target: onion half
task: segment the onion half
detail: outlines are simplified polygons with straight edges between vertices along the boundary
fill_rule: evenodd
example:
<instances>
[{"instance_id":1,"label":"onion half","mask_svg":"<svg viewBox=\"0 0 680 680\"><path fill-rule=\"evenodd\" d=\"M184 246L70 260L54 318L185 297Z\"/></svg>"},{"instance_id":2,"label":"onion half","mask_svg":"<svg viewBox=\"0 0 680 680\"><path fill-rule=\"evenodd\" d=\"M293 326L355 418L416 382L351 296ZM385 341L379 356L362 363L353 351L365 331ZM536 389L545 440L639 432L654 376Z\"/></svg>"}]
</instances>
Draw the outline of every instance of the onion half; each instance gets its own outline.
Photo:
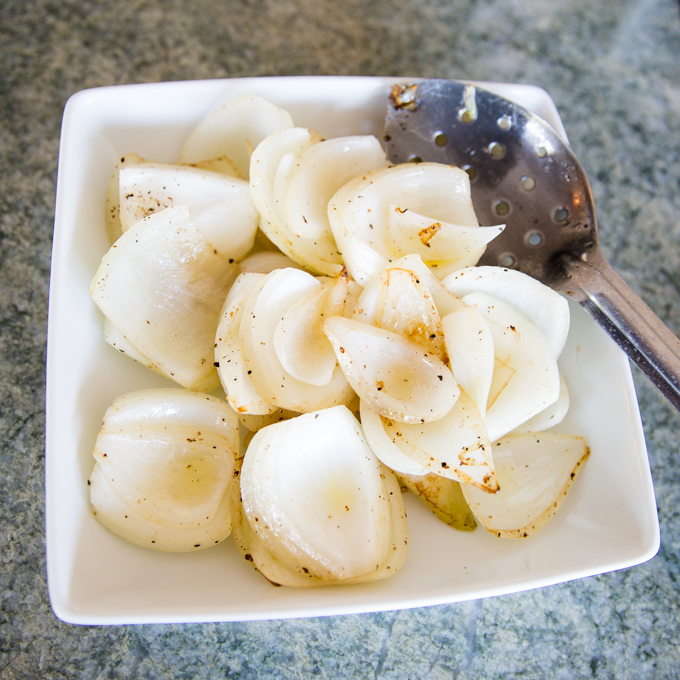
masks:
<instances>
[{"instance_id":1,"label":"onion half","mask_svg":"<svg viewBox=\"0 0 680 680\"><path fill-rule=\"evenodd\" d=\"M232 473L234 460L239 450L238 423L234 413L225 402L210 396L178 389L157 389L131 393L118 398L107 411L93 453L96 463L89 482L91 502L97 519L117 534L137 544L159 550L186 551L209 547L227 537L231 529L227 489Z\"/></svg>"},{"instance_id":2,"label":"onion half","mask_svg":"<svg viewBox=\"0 0 680 680\"><path fill-rule=\"evenodd\" d=\"M364 440L360 425L345 407L340 406L308 414L260 430L251 441L245 456L240 476L240 494L243 510L237 543L262 574L275 583L289 585L315 585L370 581L390 576L398 570L406 557L407 531L405 512L398 483L394 475L377 460Z\"/></svg>"}]
</instances>

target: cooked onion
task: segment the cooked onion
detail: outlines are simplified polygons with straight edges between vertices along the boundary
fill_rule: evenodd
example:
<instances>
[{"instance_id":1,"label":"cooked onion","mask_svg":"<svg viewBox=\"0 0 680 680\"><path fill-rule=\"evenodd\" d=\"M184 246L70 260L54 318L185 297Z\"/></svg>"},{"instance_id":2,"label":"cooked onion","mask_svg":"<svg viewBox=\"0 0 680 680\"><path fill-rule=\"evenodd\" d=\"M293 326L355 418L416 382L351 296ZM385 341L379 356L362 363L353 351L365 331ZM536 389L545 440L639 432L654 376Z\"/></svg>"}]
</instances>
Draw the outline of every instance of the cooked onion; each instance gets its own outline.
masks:
<instances>
[{"instance_id":1,"label":"cooked onion","mask_svg":"<svg viewBox=\"0 0 680 680\"><path fill-rule=\"evenodd\" d=\"M243 308L246 300L254 288L261 282L263 275L255 273L244 273L239 276L231 290L226 302L226 306L217 329L215 341L215 362L221 383L227 395L227 401L237 413L263 415L270 414L277 410L276 406L264 400L253 384L243 358L240 341L240 326L243 315Z\"/></svg>"},{"instance_id":2,"label":"cooked onion","mask_svg":"<svg viewBox=\"0 0 680 680\"><path fill-rule=\"evenodd\" d=\"M131 393L117 399L107 411L93 453L96 463L90 482L90 497L97 518L116 533L135 543L160 550L183 551L209 547L227 537L231 531L228 499L225 495L239 447L238 424L234 412L220 399L179 389L158 389Z\"/></svg>"},{"instance_id":3,"label":"cooked onion","mask_svg":"<svg viewBox=\"0 0 680 680\"><path fill-rule=\"evenodd\" d=\"M570 401L568 387L564 378L560 373L560 391L558 400L534 416L512 431L513 434L530 433L540 432L550 428L562 422L568 412Z\"/></svg>"},{"instance_id":4,"label":"cooked onion","mask_svg":"<svg viewBox=\"0 0 680 680\"><path fill-rule=\"evenodd\" d=\"M305 383L318 386L328 385L332 380L337 366L337 362L333 348L323 330L324 320L332 316L344 315L349 293L349 280L347 274L341 275L334 279L328 280L317 289L312 291L292 305L277 324L274 333L273 340L275 353L281 364L288 374Z\"/></svg>"},{"instance_id":5,"label":"cooked onion","mask_svg":"<svg viewBox=\"0 0 680 680\"><path fill-rule=\"evenodd\" d=\"M153 163L140 163L121 168L119 176L121 230L125 231L144 217L174 205L186 205L196 226L210 243L221 253L236 260L243 259L253 246L259 218L251 197L249 185L246 181L215 172L187 166Z\"/></svg>"},{"instance_id":6,"label":"cooked onion","mask_svg":"<svg viewBox=\"0 0 680 680\"><path fill-rule=\"evenodd\" d=\"M241 351L252 383L265 401L280 408L300 412L308 412L350 402L353 396L352 390L339 367L335 367L330 382L325 385L317 385L304 382L289 374L279 360L274 339L277 326L292 306L313 291L318 291L322 286L321 282L308 273L295 269L277 270L266 276L245 301L239 330ZM314 356L310 356L310 370L315 369Z\"/></svg>"},{"instance_id":7,"label":"cooked onion","mask_svg":"<svg viewBox=\"0 0 680 680\"><path fill-rule=\"evenodd\" d=\"M286 255L303 266L317 273L333 276L339 274L343 266L341 258L332 235L323 235L318 238L300 238L293 231L283 210L290 182L295 172L298 161L305 151L321 141L321 137L316 132L301 128L291 128L273 134L261 142L253 152L250 173L251 191L254 202L262 218L261 228L268 238Z\"/></svg>"},{"instance_id":8,"label":"cooked onion","mask_svg":"<svg viewBox=\"0 0 680 680\"><path fill-rule=\"evenodd\" d=\"M412 492L443 522L461 531L473 531L477 525L473 514L464 498L460 483L436 474L427 474L423 476L409 475L402 473L397 473L397 478L402 486Z\"/></svg>"},{"instance_id":9,"label":"cooked onion","mask_svg":"<svg viewBox=\"0 0 680 680\"><path fill-rule=\"evenodd\" d=\"M499 298L485 293L478 292L469 294L462 299L465 303L478 308L485 318L503 327L514 327L519 333L518 343L506 363L500 362L500 367L507 366L512 372L503 388L488 409L485 418L491 441L497 440L558 400L560 392L560 376L554 352L544 335L519 309Z\"/></svg>"},{"instance_id":10,"label":"cooked onion","mask_svg":"<svg viewBox=\"0 0 680 680\"><path fill-rule=\"evenodd\" d=\"M385 430L382 418L378 412L373 410L365 400L360 400L360 417L365 436L371 448L380 461L395 472L420 476L428 474L429 469L408 455L390 438Z\"/></svg>"},{"instance_id":11,"label":"cooked onion","mask_svg":"<svg viewBox=\"0 0 680 680\"><path fill-rule=\"evenodd\" d=\"M179 165L148 162L132 153L120 159L107 190L107 232L116 242L102 262L90 292L105 315L105 340L126 355L194 390L213 390L221 379L228 402L176 389L122 396L107 412L94 454L97 461L89 483L97 518L116 533L138 544L169 550L206 548L232 533L245 558L273 583L294 586L366 582L390 576L403 564L408 540L405 514L396 475L444 522L471 531L476 524L468 502L488 530L500 536L526 536L550 519L589 452L580 438L536 433L560 422L568 410L569 392L556 364L569 330L568 302L532 278L506 268L473 266L504 226L480 227L472 207L469 177L462 169L434 163L390 165L377 138L361 136L324 140L314 131L295 127L289 114L257 96L232 101L208 116L187 139ZM238 421L245 427L245 459L239 458Z\"/></svg>"},{"instance_id":12,"label":"cooked onion","mask_svg":"<svg viewBox=\"0 0 680 680\"><path fill-rule=\"evenodd\" d=\"M190 164L224 155L234 162L243 177L248 178L252 150L264 139L273 133L293 126L292 118L288 112L257 96L244 96L229 102L211 113L195 128L185 143L180 158L180 162Z\"/></svg>"},{"instance_id":13,"label":"cooked onion","mask_svg":"<svg viewBox=\"0 0 680 680\"><path fill-rule=\"evenodd\" d=\"M478 310L469 306L465 306L443 317L442 322L451 369L455 378L463 390L467 392L481 413L485 415L494 371L494 342L489 325Z\"/></svg>"},{"instance_id":14,"label":"cooked onion","mask_svg":"<svg viewBox=\"0 0 680 680\"><path fill-rule=\"evenodd\" d=\"M299 585L300 577L311 585L333 582L358 582L388 577L401 566L406 554L407 533L405 515L398 484L393 474L381 465L365 442L359 424L345 407L340 406L298 417L260 430L252 440L246 453L240 477L240 491L249 531L259 539L259 551L247 553L259 561L254 564L271 581ZM252 539L242 533L240 538L249 552Z\"/></svg>"},{"instance_id":15,"label":"cooked onion","mask_svg":"<svg viewBox=\"0 0 680 680\"><path fill-rule=\"evenodd\" d=\"M325 331L332 344L340 366L350 384L359 396L382 415L401 422L429 422L439 419L449 412L460 395L460 391L449 368L438 358L414 342L395 333L341 317L332 317L325 322Z\"/></svg>"},{"instance_id":16,"label":"cooked onion","mask_svg":"<svg viewBox=\"0 0 680 680\"><path fill-rule=\"evenodd\" d=\"M569 328L569 309L567 300L559 294L535 279L521 272L500 267L483 266L463 269L450 275L442 282L448 290L461 298L473 292L482 292L490 294L515 306L543 332L553 350L555 357L559 357L567 337Z\"/></svg>"},{"instance_id":17,"label":"cooked onion","mask_svg":"<svg viewBox=\"0 0 680 680\"><path fill-rule=\"evenodd\" d=\"M354 319L398 334L415 342L431 352L446 364L448 360L441 319L427 286L413 270L390 266L368 284L359 298L353 315Z\"/></svg>"},{"instance_id":18,"label":"cooked onion","mask_svg":"<svg viewBox=\"0 0 680 680\"><path fill-rule=\"evenodd\" d=\"M284 206L284 214L290 228L297 237L310 239L333 238L328 218L328 202L338 190L353 178L388 165L388 160L378 140L372 136L354 136L325 140L308 148L301 156L293 173L287 188Z\"/></svg>"},{"instance_id":19,"label":"cooked onion","mask_svg":"<svg viewBox=\"0 0 680 680\"><path fill-rule=\"evenodd\" d=\"M463 226L432 218L410 209L404 209L396 204L390 204L388 218L389 249L398 256L417 254L430 266L440 279L455 270L476 263L485 251L486 245L503 231L504 226L479 227L474 222L474 226Z\"/></svg>"},{"instance_id":20,"label":"cooked onion","mask_svg":"<svg viewBox=\"0 0 680 680\"><path fill-rule=\"evenodd\" d=\"M464 391L460 396L453 408L442 418L432 423L407 424L383 419L383 426L388 437L404 454L430 472L453 480L472 484L493 494L499 488L495 475L490 443L483 418L470 398Z\"/></svg>"},{"instance_id":21,"label":"cooked onion","mask_svg":"<svg viewBox=\"0 0 680 680\"><path fill-rule=\"evenodd\" d=\"M213 364L213 346L221 306L238 272L237 265L229 263L229 259L217 252L194 225L185 207L177 206L163 211L141 221L124 233L104 257L92 283L91 294L101 310L125 337L165 375L187 388L212 390L220 383Z\"/></svg>"},{"instance_id":22,"label":"cooked onion","mask_svg":"<svg viewBox=\"0 0 680 680\"><path fill-rule=\"evenodd\" d=\"M423 229L436 230L432 225L446 223L480 229L471 201L468 173L458 168L434 163L407 163L372 172L349 182L334 195L328 205L330 225L346 266L355 280L364 285L396 258L408 253L408 242L410 238L405 236L405 230L413 229L413 238L427 240L427 233L420 236ZM419 250L428 251L427 264L431 264L434 272L442 271L442 277L457 267L474 264L485 248L483 238L479 244L474 261L470 263L468 256L470 251L465 249L452 259L447 259L446 244L441 253L426 246ZM402 213L413 211L418 214L415 225L399 221L390 229L390 216L398 210Z\"/></svg>"},{"instance_id":23,"label":"cooked onion","mask_svg":"<svg viewBox=\"0 0 680 680\"><path fill-rule=\"evenodd\" d=\"M119 173L122 168L145 162L143 158L133 152L121 157L114 169L107 186L106 203L105 213L106 219L106 229L109 239L112 244L121 236L122 232L120 217L120 204Z\"/></svg>"},{"instance_id":24,"label":"cooked onion","mask_svg":"<svg viewBox=\"0 0 680 680\"><path fill-rule=\"evenodd\" d=\"M486 494L469 485L462 485L465 498L478 519L488 531L500 537L513 538L527 537L545 525L553 516L562 502L589 453L584 439L576 436L542 433L509 436L493 443L493 454L501 490L495 495Z\"/></svg>"}]
</instances>

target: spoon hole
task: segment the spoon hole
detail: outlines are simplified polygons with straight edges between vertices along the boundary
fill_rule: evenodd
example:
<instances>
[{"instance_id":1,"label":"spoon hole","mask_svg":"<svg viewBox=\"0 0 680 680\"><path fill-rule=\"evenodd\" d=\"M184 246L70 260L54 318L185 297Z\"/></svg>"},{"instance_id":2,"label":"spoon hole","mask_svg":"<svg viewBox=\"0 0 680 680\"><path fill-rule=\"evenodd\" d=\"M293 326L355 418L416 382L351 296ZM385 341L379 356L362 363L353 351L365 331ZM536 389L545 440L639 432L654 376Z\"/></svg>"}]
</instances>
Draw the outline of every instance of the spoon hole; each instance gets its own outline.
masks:
<instances>
[{"instance_id":1,"label":"spoon hole","mask_svg":"<svg viewBox=\"0 0 680 680\"><path fill-rule=\"evenodd\" d=\"M543 235L539 232L530 232L526 238L527 243L531 246L535 247L540 246L543 242Z\"/></svg>"},{"instance_id":2,"label":"spoon hole","mask_svg":"<svg viewBox=\"0 0 680 680\"><path fill-rule=\"evenodd\" d=\"M559 207L561 208L556 209L554 215L554 219L558 222L562 222L566 221L569 216L569 213L567 209L563 207Z\"/></svg>"},{"instance_id":3,"label":"spoon hole","mask_svg":"<svg viewBox=\"0 0 680 680\"><path fill-rule=\"evenodd\" d=\"M500 199L495 202L493 206L495 213L500 216L504 216L509 214L510 210L510 206L509 202L503 199Z\"/></svg>"},{"instance_id":4,"label":"spoon hole","mask_svg":"<svg viewBox=\"0 0 680 680\"><path fill-rule=\"evenodd\" d=\"M540 146L537 151L537 155L539 158L543 158L547 156L548 152L547 150L544 146Z\"/></svg>"},{"instance_id":5,"label":"spoon hole","mask_svg":"<svg viewBox=\"0 0 680 680\"><path fill-rule=\"evenodd\" d=\"M408 158L408 162L414 163L418 163L422 162L422 158L416 155L413 155Z\"/></svg>"},{"instance_id":6,"label":"spoon hole","mask_svg":"<svg viewBox=\"0 0 680 680\"><path fill-rule=\"evenodd\" d=\"M437 146L442 147L446 145L448 141L448 139L445 133L441 132L437 132L434 136L434 142Z\"/></svg>"},{"instance_id":7,"label":"spoon hole","mask_svg":"<svg viewBox=\"0 0 680 680\"><path fill-rule=\"evenodd\" d=\"M525 190L529 191L533 190L536 186L536 181L533 177L529 176L525 176L521 178L521 182L522 186Z\"/></svg>"},{"instance_id":8,"label":"spoon hole","mask_svg":"<svg viewBox=\"0 0 680 680\"><path fill-rule=\"evenodd\" d=\"M488 152L493 159L500 159L504 156L506 151L504 145L498 142L491 142L488 147Z\"/></svg>"},{"instance_id":9,"label":"spoon hole","mask_svg":"<svg viewBox=\"0 0 680 680\"><path fill-rule=\"evenodd\" d=\"M507 268L512 268L516 264L516 260L515 256L509 253L504 253L499 258L499 262L500 266Z\"/></svg>"},{"instance_id":10,"label":"spoon hole","mask_svg":"<svg viewBox=\"0 0 680 680\"><path fill-rule=\"evenodd\" d=\"M472 112L469 108L462 108L459 112L459 118L462 123L468 124L473 122L477 119L476 113Z\"/></svg>"},{"instance_id":11,"label":"spoon hole","mask_svg":"<svg viewBox=\"0 0 680 680\"><path fill-rule=\"evenodd\" d=\"M502 115L497 121L498 126L501 130L505 131L509 130L512 125L512 118L508 115Z\"/></svg>"},{"instance_id":12,"label":"spoon hole","mask_svg":"<svg viewBox=\"0 0 680 680\"><path fill-rule=\"evenodd\" d=\"M478 178L479 174L477 168L474 167L470 165L465 165L467 166L463 166L463 168L467 173L469 177L471 182L473 182Z\"/></svg>"}]
</instances>

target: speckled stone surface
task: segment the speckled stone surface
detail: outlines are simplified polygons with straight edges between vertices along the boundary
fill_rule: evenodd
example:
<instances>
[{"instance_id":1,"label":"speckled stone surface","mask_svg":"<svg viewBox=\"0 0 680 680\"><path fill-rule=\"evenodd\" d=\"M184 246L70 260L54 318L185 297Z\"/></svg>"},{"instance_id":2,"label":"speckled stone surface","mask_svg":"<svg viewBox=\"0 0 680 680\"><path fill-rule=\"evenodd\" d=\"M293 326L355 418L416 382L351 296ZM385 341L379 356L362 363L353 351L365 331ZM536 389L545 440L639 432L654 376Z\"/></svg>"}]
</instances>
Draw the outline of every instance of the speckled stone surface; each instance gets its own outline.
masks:
<instances>
[{"instance_id":1,"label":"speckled stone surface","mask_svg":"<svg viewBox=\"0 0 680 680\"><path fill-rule=\"evenodd\" d=\"M395 678L650 679L680 677L680 417L636 371L636 379L659 508L662 549L650 562L627 570L516 595L454 605L368 615L251 623L93 628L64 625L51 614L46 588L44 527L44 374L50 254L61 115L67 98L80 89L101 85L233 76L307 74L417 75L540 84L552 94L574 147L589 175L598 208L603 251L618 271L675 332L680 332L680 9L674 0L486 0L131 0L121 3L63 0L4 0L0 4L0 558L0 678Z\"/></svg>"}]
</instances>

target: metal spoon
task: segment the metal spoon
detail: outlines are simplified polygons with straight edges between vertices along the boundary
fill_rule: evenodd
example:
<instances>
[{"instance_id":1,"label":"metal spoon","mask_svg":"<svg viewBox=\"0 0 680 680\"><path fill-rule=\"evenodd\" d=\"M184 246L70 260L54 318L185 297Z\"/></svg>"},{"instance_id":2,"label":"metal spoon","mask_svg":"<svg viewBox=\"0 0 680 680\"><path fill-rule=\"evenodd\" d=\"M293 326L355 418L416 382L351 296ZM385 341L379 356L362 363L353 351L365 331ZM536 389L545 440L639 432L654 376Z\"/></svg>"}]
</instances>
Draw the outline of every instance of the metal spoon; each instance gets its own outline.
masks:
<instances>
[{"instance_id":1,"label":"metal spoon","mask_svg":"<svg viewBox=\"0 0 680 680\"><path fill-rule=\"evenodd\" d=\"M396 163L421 160L454 164L469 171L473 203L481 225L507 224L505 231L489 245L481 263L519 269L579 302L606 330L679 411L680 407L680 341L627 285L605 260L599 250L595 211L590 188L581 164L559 134L543 119L503 97L462 82L443 80L425 80L406 85L394 85L386 121L386 139L389 158Z\"/></svg>"}]
</instances>

